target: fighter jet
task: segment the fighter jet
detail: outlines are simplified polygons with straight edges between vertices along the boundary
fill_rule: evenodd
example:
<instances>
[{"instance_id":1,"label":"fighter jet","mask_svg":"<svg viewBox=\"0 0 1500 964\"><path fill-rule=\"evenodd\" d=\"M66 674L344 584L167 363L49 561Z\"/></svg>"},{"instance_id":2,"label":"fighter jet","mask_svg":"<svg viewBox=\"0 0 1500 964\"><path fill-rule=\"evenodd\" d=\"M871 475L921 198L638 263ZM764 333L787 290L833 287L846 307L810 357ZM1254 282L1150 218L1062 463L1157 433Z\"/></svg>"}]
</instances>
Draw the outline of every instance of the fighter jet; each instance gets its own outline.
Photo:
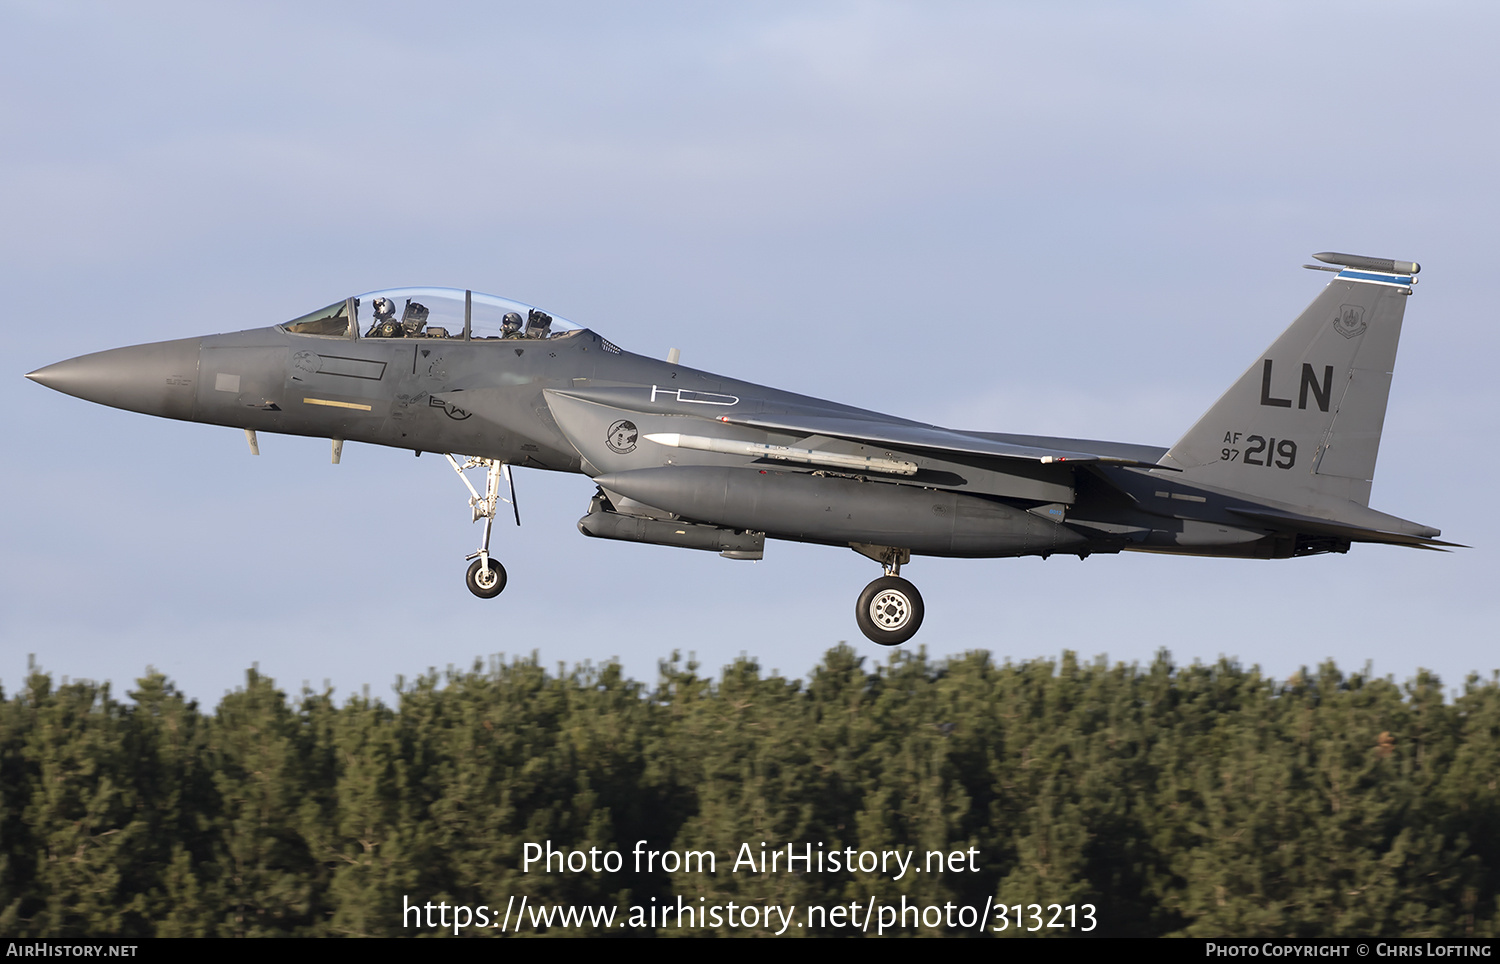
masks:
<instances>
[{"instance_id":1,"label":"fighter jet","mask_svg":"<svg viewBox=\"0 0 1500 964\"><path fill-rule=\"evenodd\" d=\"M465 579L473 595L492 599L506 587L506 571L490 552L492 526L502 501L516 506L511 466L586 474L598 487L577 527L587 536L716 552L727 559L761 560L768 538L851 548L884 569L857 597L856 622L868 639L890 646L909 640L924 621L923 597L901 573L915 555L979 558L1141 552L1267 559L1345 552L1356 541L1438 549L1440 530L1374 511L1368 503L1404 310L1420 268L1416 263L1324 252L1308 267L1335 273L1308 307L1174 445L1160 446L948 429L746 382L627 351L594 332L527 304L461 289L411 288L368 292L271 327L114 349L56 363L26 376L60 392L130 411L243 429L256 455L259 431L330 438L335 463L346 440L443 454L469 491L472 520L484 526ZM482 493L465 472L484 470Z\"/></svg>"}]
</instances>

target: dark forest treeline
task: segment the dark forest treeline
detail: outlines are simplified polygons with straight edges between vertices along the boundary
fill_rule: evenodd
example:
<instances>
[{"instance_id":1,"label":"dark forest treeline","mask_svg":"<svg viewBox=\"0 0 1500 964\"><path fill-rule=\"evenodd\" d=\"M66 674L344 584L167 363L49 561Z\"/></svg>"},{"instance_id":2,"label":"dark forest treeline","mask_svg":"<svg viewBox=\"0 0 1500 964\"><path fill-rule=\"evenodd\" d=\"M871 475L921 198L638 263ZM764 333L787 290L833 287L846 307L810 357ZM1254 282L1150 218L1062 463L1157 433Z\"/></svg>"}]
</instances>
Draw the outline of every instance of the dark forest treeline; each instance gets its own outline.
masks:
<instances>
[{"instance_id":1,"label":"dark forest treeline","mask_svg":"<svg viewBox=\"0 0 1500 964\"><path fill-rule=\"evenodd\" d=\"M806 682L765 675L743 660L714 681L673 660L654 688L624 678L616 665L552 675L530 660L423 678L401 687L396 706L305 691L294 703L256 672L208 716L158 675L141 680L127 704L87 681L55 687L41 672L0 703L0 934L9 936L154 935L402 935L402 898L499 907L512 895L573 904L640 905L656 898L829 906L868 899L972 903L1094 903L1103 935L1496 935L1500 877L1500 688L1474 680L1450 703L1430 675L1405 684L1341 673L1331 665L1282 683L1230 663L1175 668L1165 654L1147 668L1045 661L998 665L982 652L940 663L902 652L873 670L844 646L830 651ZM728 874L734 853L743 844L978 851L977 874ZM617 850L627 857L622 873L521 873L522 844L547 840L561 848ZM628 855L638 839L659 850L714 850L719 873L634 873Z\"/></svg>"}]
</instances>

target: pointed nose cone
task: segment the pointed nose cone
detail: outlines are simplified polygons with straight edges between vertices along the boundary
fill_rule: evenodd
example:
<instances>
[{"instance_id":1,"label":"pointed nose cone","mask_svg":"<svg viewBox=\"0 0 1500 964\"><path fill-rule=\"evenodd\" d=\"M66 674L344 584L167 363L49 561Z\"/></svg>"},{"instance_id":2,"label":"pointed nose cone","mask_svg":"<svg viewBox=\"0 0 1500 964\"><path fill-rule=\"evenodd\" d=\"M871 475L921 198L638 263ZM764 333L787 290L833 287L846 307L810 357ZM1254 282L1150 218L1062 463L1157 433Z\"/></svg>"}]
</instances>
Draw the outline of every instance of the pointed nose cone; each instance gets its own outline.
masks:
<instances>
[{"instance_id":1,"label":"pointed nose cone","mask_svg":"<svg viewBox=\"0 0 1500 964\"><path fill-rule=\"evenodd\" d=\"M170 418L192 419L201 339L193 338L117 349L82 356L57 363L27 374L28 379L63 393L113 407Z\"/></svg>"}]
</instances>

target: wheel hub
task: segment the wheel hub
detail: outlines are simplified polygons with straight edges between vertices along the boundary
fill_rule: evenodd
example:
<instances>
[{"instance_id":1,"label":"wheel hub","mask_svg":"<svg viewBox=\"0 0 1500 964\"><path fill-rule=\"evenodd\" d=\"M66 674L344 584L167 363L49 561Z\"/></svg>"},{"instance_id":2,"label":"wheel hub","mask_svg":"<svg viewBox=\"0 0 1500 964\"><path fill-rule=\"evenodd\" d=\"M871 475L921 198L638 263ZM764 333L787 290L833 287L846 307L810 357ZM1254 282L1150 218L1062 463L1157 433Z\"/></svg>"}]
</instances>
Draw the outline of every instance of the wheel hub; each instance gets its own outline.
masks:
<instances>
[{"instance_id":1,"label":"wheel hub","mask_svg":"<svg viewBox=\"0 0 1500 964\"><path fill-rule=\"evenodd\" d=\"M876 596L870 607L871 618L879 627L887 631L895 631L903 627L912 615L910 605L905 595L893 590L886 590Z\"/></svg>"}]
</instances>

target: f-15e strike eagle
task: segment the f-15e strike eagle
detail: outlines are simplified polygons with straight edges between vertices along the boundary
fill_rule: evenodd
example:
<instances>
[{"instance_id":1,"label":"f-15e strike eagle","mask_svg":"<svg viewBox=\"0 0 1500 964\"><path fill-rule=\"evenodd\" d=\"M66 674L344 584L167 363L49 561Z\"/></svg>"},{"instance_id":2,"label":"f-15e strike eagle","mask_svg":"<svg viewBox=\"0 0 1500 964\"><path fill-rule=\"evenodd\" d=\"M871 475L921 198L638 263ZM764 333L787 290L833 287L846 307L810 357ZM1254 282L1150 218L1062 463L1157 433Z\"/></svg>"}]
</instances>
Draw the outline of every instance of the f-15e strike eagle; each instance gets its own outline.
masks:
<instances>
[{"instance_id":1,"label":"f-15e strike eagle","mask_svg":"<svg viewBox=\"0 0 1500 964\"><path fill-rule=\"evenodd\" d=\"M910 639L923 621L923 598L900 571L916 555L976 558L1141 551L1208 556L1279 558L1346 551L1355 541L1438 548L1440 531L1373 510L1368 503L1404 310L1420 266L1410 262L1322 252L1311 267L1336 273L1320 295L1172 447L946 429L741 381L623 350L601 336L529 305L471 291L436 288L391 289L362 294L273 327L113 349L56 363L26 376L57 391L126 410L245 429L253 453L259 431L332 438L334 462L346 440L445 454L469 490L473 520L485 523L466 578L471 593L489 599L505 589L506 571L490 553L491 529L500 501L515 502L510 466L587 474L599 487L578 527L588 536L718 552L731 559L761 559L767 538L852 548L885 569L859 596L855 619L870 640L892 646ZM464 472L486 470L482 494Z\"/></svg>"}]
</instances>

